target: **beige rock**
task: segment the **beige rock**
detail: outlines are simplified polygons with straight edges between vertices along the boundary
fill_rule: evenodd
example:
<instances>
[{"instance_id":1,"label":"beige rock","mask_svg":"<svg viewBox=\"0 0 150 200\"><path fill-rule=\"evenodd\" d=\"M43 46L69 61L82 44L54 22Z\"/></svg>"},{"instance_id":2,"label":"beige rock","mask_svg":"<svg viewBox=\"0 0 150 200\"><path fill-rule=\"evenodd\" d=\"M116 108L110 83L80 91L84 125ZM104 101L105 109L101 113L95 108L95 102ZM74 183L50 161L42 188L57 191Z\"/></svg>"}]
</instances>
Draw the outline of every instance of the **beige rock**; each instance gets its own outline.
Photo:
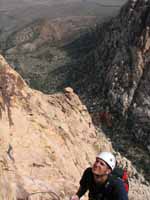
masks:
<instances>
[{"instance_id":1,"label":"beige rock","mask_svg":"<svg viewBox=\"0 0 150 200\"><path fill-rule=\"evenodd\" d=\"M95 158L96 151L94 145L96 138L95 130L90 117L87 111L71 88L67 88L65 91L72 94L70 99L65 93L59 93L52 96L30 89L18 74L10 68L4 59L0 56L0 83L3 84L1 88L0 99L3 99L2 103L4 104L5 110L0 107L2 117L0 121L0 143L0 199L5 200L24 199L32 193L41 192L52 191L52 199L56 199L57 195L63 198L73 194L77 188L80 177L85 167L88 167ZM46 195L50 195L47 193L39 193L32 195L32 199L40 198L41 194L46 200Z\"/></svg>"},{"instance_id":2,"label":"beige rock","mask_svg":"<svg viewBox=\"0 0 150 200\"><path fill-rule=\"evenodd\" d=\"M73 89L69 87L68 87L63 90L68 93L73 93Z\"/></svg>"}]
</instances>

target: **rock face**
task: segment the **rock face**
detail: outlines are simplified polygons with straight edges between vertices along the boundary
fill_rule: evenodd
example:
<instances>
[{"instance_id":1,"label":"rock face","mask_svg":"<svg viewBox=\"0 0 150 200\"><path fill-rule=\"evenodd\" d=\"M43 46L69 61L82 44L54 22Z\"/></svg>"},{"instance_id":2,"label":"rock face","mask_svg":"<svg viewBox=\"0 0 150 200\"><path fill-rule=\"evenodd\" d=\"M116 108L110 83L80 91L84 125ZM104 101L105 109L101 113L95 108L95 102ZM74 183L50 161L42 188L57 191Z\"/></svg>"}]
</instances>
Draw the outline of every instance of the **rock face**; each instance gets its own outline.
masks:
<instances>
[{"instance_id":1,"label":"rock face","mask_svg":"<svg viewBox=\"0 0 150 200\"><path fill-rule=\"evenodd\" d=\"M118 24L116 21L111 28L113 31L109 44L114 45L114 49L113 53L112 50L108 52L112 56L111 63L105 64L107 72L105 84L109 87L104 89L108 91L107 96L109 104L112 110L119 113L127 118L127 126L131 132L134 135L138 142L141 142L149 151L150 139L150 128L149 124L150 118L149 112L150 98L149 84L150 70L149 64L150 40L149 32L150 24L149 22L150 18L149 5L150 7L150 1L130 1L127 5L123 7L118 18L121 26L116 28L115 23L118 27ZM124 26L123 30L119 29Z\"/></svg>"},{"instance_id":2,"label":"rock face","mask_svg":"<svg viewBox=\"0 0 150 200\"><path fill-rule=\"evenodd\" d=\"M4 200L21 199L26 199L32 193L50 191L51 199L57 199L57 195L64 199L67 195L71 195L77 186L81 174L84 168L90 165L96 154L96 137L95 130L90 117L85 106L81 102L78 97L71 88L67 88L63 93L56 94L52 96L43 94L37 91L31 90L17 73L10 68L2 56L0 56L0 112L1 116L0 123L0 199ZM45 193L44 199L48 198L48 193ZM37 195L36 196L29 199L37 199ZM41 194L38 193L39 199Z\"/></svg>"},{"instance_id":3,"label":"rock face","mask_svg":"<svg viewBox=\"0 0 150 200\"><path fill-rule=\"evenodd\" d=\"M122 8L118 16L105 23L101 26L96 28L95 33L91 32L85 36L86 40L82 43L82 39L71 43L69 47L54 47L52 43L63 41L67 38L72 37L72 33L76 37L82 28L85 20L82 21L80 17L66 18L64 22L59 19L50 21L40 21L12 34L7 42L8 49L5 54L9 61L20 74L24 75L24 78L34 87L42 90L46 92L53 92L60 89L65 86L70 85L76 89L80 94L87 92L89 101L89 95L96 96L99 106L98 110L109 110L114 118L124 122L124 126L135 139L139 142L150 152L150 127L149 122L150 118L149 101L150 97L149 84L150 70L149 66L150 30L150 13L149 11L150 1L138 0L136 1L130 0ZM93 17L82 17L88 22L84 29L95 21ZM68 24L65 26L61 27L60 24ZM48 45L44 43L49 43Z\"/></svg>"},{"instance_id":4,"label":"rock face","mask_svg":"<svg viewBox=\"0 0 150 200\"><path fill-rule=\"evenodd\" d=\"M148 151L150 148L150 127L149 123L150 119L150 93L149 89L150 71L149 63L150 49L150 1L136 0L138 1L128 1L122 8L118 16L98 27L96 33L96 40L97 48L87 60L91 60L90 64L83 60L84 64L80 71L84 71L85 66L89 73L82 75L82 79L86 80L85 89L87 86L87 82L89 82L88 94L92 94L92 96L99 96L97 103L101 105L99 107L100 111L104 106L104 110L111 112L113 116L121 121L125 120L124 124L132 135L136 138L137 142L140 142Z\"/></svg>"},{"instance_id":5,"label":"rock face","mask_svg":"<svg viewBox=\"0 0 150 200\"><path fill-rule=\"evenodd\" d=\"M24 81L6 62L2 56L0 56L0 144L0 199L5 200L37 200L35 199L67 200L76 192L81 175L84 169L92 164L97 153L102 150L113 151L111 143L101 131L97 132L94 127L90 116L86 108L82 103L77 95L74 93L72 88L65 88L64 92L51 95L46 95L41 92L30 89ZM130 179L130 190L129 194L130 200L148 200L150 193L149 183L145 179L136 169L130 161L116 152L118 162L123 166L128 168Z\"/></svg>"},{"instance_id":6,"label":"rock face","mask_svg":"<svg viewBox=\"0 0 150 200\"><path fill-rule=\"evenodd\" d=\"M121 131L114 132L108 142L106 137L100 131L95 134L95 130L91 119L86 108L81 102L78 97L71 88L66 88L64 92L59 93L52 95L47 95L29 88L23 79L14 71L10 68L2 56L0 56L0 161L0 199L5 200L34 199L46 199L51 198L52 200L61 199L68 199L76 190L82 172L85 167L89 166L94 159L97 151L106 149L111 150L114 145L114 141L120 145L121 153L131 159L123 158L117 151L118 159L122 165L128 167L130 178L129 200L149 200L150 193L149 174L149 163L150 161L148 152L143 152L135 142L126 144L130 140L129 135L121 135ZM71 84L83 93L85 89L88 94L88 99L95 97L93 107L98 103L97 108L104 110L105 117L103 117L112 130L118 125L129 130L128 132L133 134L138 142L147 149L149 149L149 88L148 86L150 77L149 66L149 11L150 1L138 1L129 1L122 9L119 16L97 28L95 35L94 42L96 41L96 48L83 57L81 65L73 69L73 75L76 82ZM142 165L138 169L137 160L141 160ZM124 137L123 145L119 140ZM98 109L98 117L101 117ZM49 53L47 59L51 58ZM44 56L43 52L39 52Z\"/></svg>"}]
</instances>

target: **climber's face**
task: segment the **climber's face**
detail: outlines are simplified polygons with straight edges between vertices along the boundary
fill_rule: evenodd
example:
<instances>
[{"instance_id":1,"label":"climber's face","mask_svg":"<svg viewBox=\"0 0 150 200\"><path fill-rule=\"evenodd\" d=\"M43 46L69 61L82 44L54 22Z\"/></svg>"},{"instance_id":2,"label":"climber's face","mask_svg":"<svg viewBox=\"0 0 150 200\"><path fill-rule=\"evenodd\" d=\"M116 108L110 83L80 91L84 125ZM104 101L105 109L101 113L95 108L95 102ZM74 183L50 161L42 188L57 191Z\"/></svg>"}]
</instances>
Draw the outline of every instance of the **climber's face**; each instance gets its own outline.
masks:
<instances>
[{"instance_id":1,"label":"climber's face","mask_svg":"<svg viewBox=\"0 0 150 200\"><path fill-rule=\"evenodd\" d=\"M100 178L104 175L106 175L107 176L111 171L107 164L102 159L98 158L97 157L93 165L92 170L94 177L98 179L99 178Z\"/></svg>"}]
</instances>

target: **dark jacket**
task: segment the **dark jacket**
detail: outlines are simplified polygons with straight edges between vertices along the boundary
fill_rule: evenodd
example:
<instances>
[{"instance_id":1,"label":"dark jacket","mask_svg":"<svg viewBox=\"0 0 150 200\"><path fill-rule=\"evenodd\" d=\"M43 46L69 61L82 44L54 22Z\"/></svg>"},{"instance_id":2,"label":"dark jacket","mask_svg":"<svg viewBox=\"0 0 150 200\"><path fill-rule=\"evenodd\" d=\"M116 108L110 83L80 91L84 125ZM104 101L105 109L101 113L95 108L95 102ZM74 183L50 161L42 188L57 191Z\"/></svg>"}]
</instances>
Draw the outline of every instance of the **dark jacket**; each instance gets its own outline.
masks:
<instances>
[{"instance_id":1,"label":"dark jacket","mask_svg":"<svg viewBox=\"0 0 150 200\"><path fill-rule=\"evenodd\" d=\"M95 183L92 171L92 168L87 168L84 172L82 177L80 181L80 187L77 193L77 194L79 197L79 198L84 195L87 190L89 191L89 200L128 200L128 196L126 191L125 190L122 180L118 178L113 178L110 176L105 184L102 185L100 184Z\"/></svg>"}]
</instances>

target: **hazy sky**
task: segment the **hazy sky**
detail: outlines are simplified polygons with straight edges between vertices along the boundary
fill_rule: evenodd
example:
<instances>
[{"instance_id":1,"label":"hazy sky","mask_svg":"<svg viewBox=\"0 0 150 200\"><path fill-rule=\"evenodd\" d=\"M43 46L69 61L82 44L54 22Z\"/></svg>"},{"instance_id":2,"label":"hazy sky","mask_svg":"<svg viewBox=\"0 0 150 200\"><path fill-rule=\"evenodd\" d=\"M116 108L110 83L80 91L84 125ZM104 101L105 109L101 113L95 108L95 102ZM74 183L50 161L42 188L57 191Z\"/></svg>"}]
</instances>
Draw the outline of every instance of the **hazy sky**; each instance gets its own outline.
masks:
<instances>
[{"instance_id":1,"label":"hazy sky","mask_svg":"<svg viewBox=\"0 0 150 200\"><path fill-rule=\"evenodd\" d=\"M15 27L22 24L23 25L25 24L41 17L46 17L53 18L69 16L81 16L92 15L102 17L106 17L112 15L114 11L115 11L124 4L127 0L0 0L0 28L9 30L10 28ZM102 5L106 6L108 7L103 7Z\"/></svg>"},{"instance_id":2,"label":"hazy sky","mask_svg":"<svg viewBox=\"0 0 150 200\"><path fill-rule=\"evenodd\" d=\"M60 4L70 2L94 2L101 3L105 5L120 5L124 4L127 0L0 0L0 9L5 9L19 7L24 5L25 7L25 5L29 6L27 5L40 4L46 4L50 5L55 4Z\"/></svg>"}]
</instances>

